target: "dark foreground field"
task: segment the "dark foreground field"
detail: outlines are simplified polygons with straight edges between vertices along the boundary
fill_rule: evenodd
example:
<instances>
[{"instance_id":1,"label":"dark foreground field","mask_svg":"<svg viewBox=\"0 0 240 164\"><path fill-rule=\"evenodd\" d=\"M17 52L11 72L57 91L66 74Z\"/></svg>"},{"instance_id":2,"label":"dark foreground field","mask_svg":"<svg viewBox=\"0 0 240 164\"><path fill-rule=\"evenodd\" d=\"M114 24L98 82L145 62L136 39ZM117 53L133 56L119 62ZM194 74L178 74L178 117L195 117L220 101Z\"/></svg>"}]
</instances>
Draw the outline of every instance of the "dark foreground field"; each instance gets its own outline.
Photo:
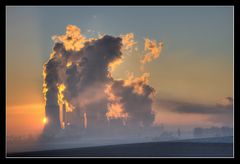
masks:
<instances>
[{"instance_id":1,"label":"dark foreground field","mask_svg":"<svg viewBox=\"0 0 240 164\"><path fill-rule=\"evenodd\" d=\"M183 142L151 142L149 143L125 144L118 145L104 146L93 147L81 148L65 149L61 150L54 150L40 151L20 153L8 154L8 157L233 157L233 143L205 143Z\"/></svg>"}]
</instances>

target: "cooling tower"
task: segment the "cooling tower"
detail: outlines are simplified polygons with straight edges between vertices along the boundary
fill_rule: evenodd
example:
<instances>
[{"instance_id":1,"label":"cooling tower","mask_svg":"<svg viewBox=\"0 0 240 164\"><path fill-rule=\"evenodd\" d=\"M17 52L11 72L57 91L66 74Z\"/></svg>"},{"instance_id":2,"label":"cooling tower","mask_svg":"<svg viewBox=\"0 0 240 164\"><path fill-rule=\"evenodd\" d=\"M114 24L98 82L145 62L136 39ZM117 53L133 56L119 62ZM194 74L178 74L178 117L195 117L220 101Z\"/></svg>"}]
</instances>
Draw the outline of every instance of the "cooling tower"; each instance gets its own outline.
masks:
<instances>
[{"instance_id":1,"label":"cooling tower","mask_svg":"<svg viewBox=\"0 0 240 164\"><path fill-rule=\"evenodd\" d=\"M59 111L59 106L57 105L46 105L45 112L45 116L46 114L47 121L44 128L44 135L47 136L54 136L61 128L60 124Z\"/></svg>"}]
</instances>

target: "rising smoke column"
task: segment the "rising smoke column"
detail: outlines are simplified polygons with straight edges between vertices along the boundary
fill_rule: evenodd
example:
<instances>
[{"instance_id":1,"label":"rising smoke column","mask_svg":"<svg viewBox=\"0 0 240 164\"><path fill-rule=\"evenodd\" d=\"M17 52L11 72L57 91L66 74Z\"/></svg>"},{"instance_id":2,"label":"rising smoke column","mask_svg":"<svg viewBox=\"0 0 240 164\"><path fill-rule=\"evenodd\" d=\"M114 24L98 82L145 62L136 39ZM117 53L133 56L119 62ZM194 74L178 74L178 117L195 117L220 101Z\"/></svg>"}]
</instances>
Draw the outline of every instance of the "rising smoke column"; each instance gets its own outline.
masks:
<instances>
[{"instance_id":1,"label":"rising smoke column","mask_svg":"<svg viewBox=\"0 0 240 164\"><path fill-rule=\"evenodd\" d=\"M131 74L127 80L117 80L112 77L112 72L116 66L123 62L124 53L137 44L134 40L134 34L131 33L117 37L106 35L95 38L86 38L81 34L81 30L77 27L69 24L66 29L66 34L53 37L54 43L54 47L49 59L45 64L43 74L44 78L43 91L46 104L46 115L49 121L48 129L60 129L62 120L60 109L66 109L66 112L75 112L75 116L85 128L91 125L96 127L102 120L120 119L124 120L124 123L135 124L146 126L151 125L154 119L154 115L151 107L154 90L148 83L149 74L146 73L139 77L134 77ZM153 51L156 55L152 58L156 58L159 51Z\"/></svg>"},{"instance_id":2,"label":"rising smoke column","mask_svg":"<svg viewBox=\"0 0 240 164\"><path fill-rule=\"evenodd\" d=\"M152 104L154 93L155 92L153 88L148 85L148 78L149 74L144 74L140 77L138 77L134 78L133 74L129 75L129 76L127 80L114 80L112 84L113 85L108 86L107 90L106 91L109 98L110 103L109 103L107 116L109 119L116 118L123 118L125 122L126 120L128 125L139 126L150 126L154 120L154 114L152 110ZM116 114L121 114L119 115Z\"/></svg>"},{"instance_id":3,"label":"rising smoke column","mask_svg":"<svg viewBox=\"0 0 240 164\"><path fill-rule=\"evenodd\" d=\"M78 117L83 117L86 126L87 115L94 115L94 112L99 112L99 110L95 111L91 109L87 112L88 106L97 101L104 99L105 95L103 95L106 83L112 79L108 69L109 64L121 59L121 50L122 45L120 37L114 37L106 35L97 39L86 39L81 34L80 29L75 26L69 25L67 27L67 31L65 35L55 36L53 38L55 42L54 48L49 60L44 66L44 92L46 103L46 115L48 118L50 126L59 127L58 123L59 121L59 106L65 104L67 112L72 111L76 111ZM55 104L54 108L49 104ZM103 109L107 109L104 105ZM52 120L56 120L54 124ZM47 96L52 94L52 97Z\"/></svg>"},{"instance_id":4,"label":"rising smoke column","mask_svg":"<svg viewBox=\"0 0 240 164\"><path fill-rule=\"evenodd\" d=\"M102 119L105 118L103 109L106 109L106 105L99 106L98 108L92 105L103 101L107 98L104 94L105 84L111 81L112 79L108 68L110 63L114 62L121 59L121 38L117 37L117 38L110 36L106 35L101 38L97 39L85 44L85 45L79 52L78 61L80 62L71 65L67 70L66 75L67 73L65 96L67 101L71 104L81 113L86 111L86 117L90 117L89 122L93 123L92 127L93 126L98 124L96 118L97 115L102 115Z\"/></svg>"},{"instance_id":5,"label":"rising smoke column","mask_svg":"<svg viewBox=\"0 0 240 164\"><path fill-rule=\"evenodd\" d=\"M55 132L53 131L58 131L60 128L59 109L59 105L58 103L59 101L58 96L59 88L58 90L60 80L59 73L59 68L60 70L62 59L61 61L62 46L58 44L56 44L54 48L54 52L52 53L50 58L46 64L44 66L43 76L44 78L44 83L43 88L44 96L46 103L46 108L45 112L47 121L48 122L44 129L46 133L51 134Z\"/></svg>"}]
</instances>

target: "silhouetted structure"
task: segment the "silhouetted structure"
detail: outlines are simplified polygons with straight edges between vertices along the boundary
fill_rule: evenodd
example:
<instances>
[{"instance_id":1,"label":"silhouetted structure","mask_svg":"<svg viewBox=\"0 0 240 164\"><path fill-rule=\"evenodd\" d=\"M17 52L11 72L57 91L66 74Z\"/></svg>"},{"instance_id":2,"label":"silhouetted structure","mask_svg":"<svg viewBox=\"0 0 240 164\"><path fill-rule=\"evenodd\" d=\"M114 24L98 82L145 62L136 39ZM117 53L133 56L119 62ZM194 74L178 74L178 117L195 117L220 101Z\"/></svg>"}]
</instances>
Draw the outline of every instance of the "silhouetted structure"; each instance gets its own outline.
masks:
<instances>
[{"instance_id":1,"label":"silhouetted structure","mask_svg":"<svg viewBox=\"0 0 240 164\"><path fill-rule=\"evenodd\" d=\"M47 92L46 96L47 98L45 110L45 114L47 121L45 124L44 130L43 133L44 136L54 136L61 128L59 113L59 107L57 97L57 92L55 92L54 87L52 90L52 88Z\"/></svg>"},{"instance_id":2,"label":"silhouetted structure","mask_svg":"<svg viewBox=\"0 0 240 164\"><path fill-rule=\"evenodd\" d=\"M59 115L59 106L53 105L46 105L46 113L47 121L44 128L44 135L51 136L55 135L57 131L59 131L61 129Z\"/></svg>"},{"instance_id":3,"label":"silhouetted structure","mask_svg":"<svg viewBox=\"0 0 240 164\"><path fill-rule=\"evenodd\" d=\"M181 132L179 127L177 133L178 133L178 137L182 136L181 135Z\"/></svg>"}]
</instances>

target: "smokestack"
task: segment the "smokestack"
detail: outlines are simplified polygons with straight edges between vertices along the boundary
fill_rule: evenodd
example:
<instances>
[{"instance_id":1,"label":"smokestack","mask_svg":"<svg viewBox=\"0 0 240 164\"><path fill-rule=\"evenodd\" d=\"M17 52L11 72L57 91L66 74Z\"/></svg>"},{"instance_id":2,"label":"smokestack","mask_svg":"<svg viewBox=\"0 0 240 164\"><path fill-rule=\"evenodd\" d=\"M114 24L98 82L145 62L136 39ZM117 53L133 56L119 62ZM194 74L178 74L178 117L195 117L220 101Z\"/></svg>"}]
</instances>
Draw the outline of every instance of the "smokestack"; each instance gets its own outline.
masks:
<instances>
[{"instance_id":1,"label":"smokestack","mask_svg":"<svg viewBox=\"0 0 240 164\"><path fill-rule=\"evenodd\" d=\"M66 107L65 102L62 107L62 121L65 129L67 121L66 120Z\"/></svg>"},{"instance_id":2,"label":"smokestack","mask_svg":"<svg viewBox=\"0 0 240 164\"><path fill-rule=\"evenodd\" d=\"M45 125L44 130L44 134L47 136L54 136L61 128L60 124L59 111L59 105L57 104L46 103L45 112L45 113L47 119L47 123Z\"/></svg>"},{"instance_id":3,"label":"smokestack","mask_svg":"<svg viewBox=\"0 0 240 164\"><path fill-rule=\"evenodd\" d=\"M44 79L44 89L46 103L45 110L45 114L47 121L44 128L44 135L49 136L53 136L58 132L61 127L58 99L58 89L57 85L58 79L57 69L58 69L57 61L53 58L52 57L44 66L44 73L43 71Z\"/></svg>"},{"instance_id":4,"label":"smokestack","mask_svg":"<svg viewBox=\"0 0 240 164\"><path fill-rule=\"evenodd\" d=\"M86 130L87 126L87 114L88 113L84 112L84 127Z\"/></svg>"}]
</instances>

